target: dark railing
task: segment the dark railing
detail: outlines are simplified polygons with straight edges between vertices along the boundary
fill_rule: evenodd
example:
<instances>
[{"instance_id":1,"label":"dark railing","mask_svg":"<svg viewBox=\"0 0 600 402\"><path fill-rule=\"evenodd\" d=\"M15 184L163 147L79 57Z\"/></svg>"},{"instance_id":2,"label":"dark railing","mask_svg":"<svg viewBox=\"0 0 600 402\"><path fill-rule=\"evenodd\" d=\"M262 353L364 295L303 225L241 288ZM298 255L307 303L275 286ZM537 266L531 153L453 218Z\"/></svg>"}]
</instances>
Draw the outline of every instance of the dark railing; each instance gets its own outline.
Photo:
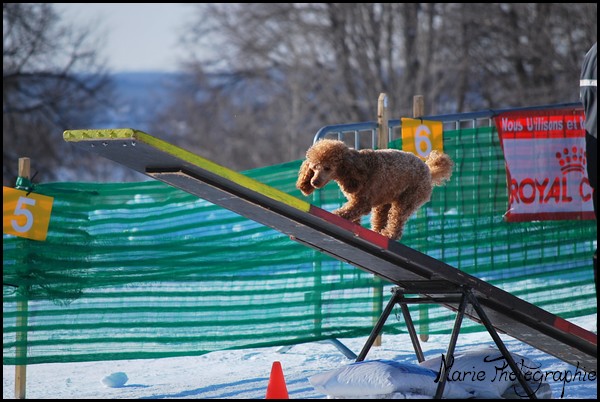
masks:
<instances>
[{"instance_id":1,"label":"dark railing","mask_svg":"<svg viewBox=\"0 0 600 402\"><path fill-rule=\"evenodd\" d=\"M474 112L427 116L420 117L424 120L440 121L445 124L444 129L456 130L462 128L488 127L493 125L493 118L497 115L504 112L515 111L542 110L578 107L583 107L577 102L567 103L518 108L490 109ZM371 135L371 148L375 148L377 141L377 131L378 125L376 121L369 121L365 122L343 124L329 125L323 127L315 134L313 143L328 136L335 135L338 139L346 141L346 134L354 134L354 148L361 149L361 136L366 135ZM390 119L388 122L388 140L391 141L397 138L401 130L401 119Z\"/></svg>"}]
</instances>

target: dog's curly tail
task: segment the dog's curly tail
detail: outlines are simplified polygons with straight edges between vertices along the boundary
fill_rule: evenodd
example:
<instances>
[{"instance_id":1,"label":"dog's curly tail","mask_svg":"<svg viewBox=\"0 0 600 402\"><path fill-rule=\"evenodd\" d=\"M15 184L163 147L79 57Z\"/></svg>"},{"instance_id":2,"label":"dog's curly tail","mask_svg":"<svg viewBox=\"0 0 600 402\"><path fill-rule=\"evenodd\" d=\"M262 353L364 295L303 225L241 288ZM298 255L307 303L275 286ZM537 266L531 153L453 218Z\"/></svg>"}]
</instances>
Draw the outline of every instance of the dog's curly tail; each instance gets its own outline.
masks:
<instances>
[{"instance_id":1,"label":"dog's curly tail","mask_svg":"<svg viewBox=\"0 0 600 402\"><path fill-rule=\"evenodd\" d=\"M425 162L429 168L431 173L433 185L439 186L444 184L451 177L454 164L451 158L447 154L440 152L436 150L430 151L430 153Z\"/></svg>"}]
</instances>

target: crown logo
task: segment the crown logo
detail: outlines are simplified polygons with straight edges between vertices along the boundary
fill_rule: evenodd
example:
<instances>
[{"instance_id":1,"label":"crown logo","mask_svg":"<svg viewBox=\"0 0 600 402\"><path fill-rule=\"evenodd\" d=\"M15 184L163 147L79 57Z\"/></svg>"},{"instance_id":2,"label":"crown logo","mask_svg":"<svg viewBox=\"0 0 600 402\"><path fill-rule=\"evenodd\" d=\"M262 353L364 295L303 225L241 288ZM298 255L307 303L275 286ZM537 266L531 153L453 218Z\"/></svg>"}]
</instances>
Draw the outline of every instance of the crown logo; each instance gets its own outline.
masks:
<instances>
[{"instance_id":1,"label":"crown logo","mask_svg":"<svg viewBox=\"0 0 600 402\"><path fill-rule=\"evenodd\" d=\"M583 175L585 171L585 166L587 163L587 156L585 150L574 145L570 150L568 148L564 148L562 152L557 152L555 155L561 168L563 175L567 174L567 173L576 171L581 172Z\"/></svg>"}]
</instances>

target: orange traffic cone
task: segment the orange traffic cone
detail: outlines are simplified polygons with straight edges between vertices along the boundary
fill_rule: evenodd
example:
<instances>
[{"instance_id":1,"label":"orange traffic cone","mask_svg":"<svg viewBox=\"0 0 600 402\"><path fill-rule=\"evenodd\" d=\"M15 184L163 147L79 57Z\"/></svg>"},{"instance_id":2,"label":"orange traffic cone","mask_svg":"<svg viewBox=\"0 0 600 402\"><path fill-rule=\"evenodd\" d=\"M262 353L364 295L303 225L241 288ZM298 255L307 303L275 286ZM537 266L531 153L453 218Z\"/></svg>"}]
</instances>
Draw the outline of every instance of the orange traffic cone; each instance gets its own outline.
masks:
<instances>
[{"instance_id":1,"label":"orange traffic cone","mask_svg":"<svg viewBox=\"0 0 600 402\"><path fill-rule=\"evenodd\" d=\"M266 393L266 399L289 399L289 397L286 384L281 365L280 361L275 361L272 366L270 377Z\"/></svg>"}]
</instances>

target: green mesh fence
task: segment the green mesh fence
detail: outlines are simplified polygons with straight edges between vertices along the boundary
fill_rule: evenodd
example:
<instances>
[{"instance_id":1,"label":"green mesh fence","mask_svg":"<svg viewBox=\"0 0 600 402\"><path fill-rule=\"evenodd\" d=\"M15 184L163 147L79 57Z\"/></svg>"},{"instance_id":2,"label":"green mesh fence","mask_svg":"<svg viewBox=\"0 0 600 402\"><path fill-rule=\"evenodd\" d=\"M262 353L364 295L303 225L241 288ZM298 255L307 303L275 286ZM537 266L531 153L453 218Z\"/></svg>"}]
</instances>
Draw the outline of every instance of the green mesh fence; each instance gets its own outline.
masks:
<instances>
[{"instance_id":1,"label":"green mesh fence","mask_svg":"<svg viewBox=\"0 0 600 402\"><path fill-rule=\"evenodd\" d=\"M216 350L294 344L331 338L368 336L393 285L363 271L294 242L285 235L157 181L120 184L64 183L39 184L34 191L55 198L47 240L43 242L3 235L3 364L14 364L151 358L202 354ZM569 318L596 312L591 256L596 244L596 226L594 221L570 221L505 223L502 218L508 204L503 156L494 128L444 132L444 148L457 163L453 178L446 186L435 188L432 200L410 219L401 242L474 275L562 317ZM251 177L299 198L303 198L295 186L300 160L246 172ZM434 306L410 306L417 330L435 334L450 334L455 315L449 310ZM330 184L309 201L331 211L343 201L335 184ZM402 333L407 330L402 320L389 319L383 333ZM482 326L468 320L463 325L463 332L484 330Z\"/></svg>"}]
</instances>

